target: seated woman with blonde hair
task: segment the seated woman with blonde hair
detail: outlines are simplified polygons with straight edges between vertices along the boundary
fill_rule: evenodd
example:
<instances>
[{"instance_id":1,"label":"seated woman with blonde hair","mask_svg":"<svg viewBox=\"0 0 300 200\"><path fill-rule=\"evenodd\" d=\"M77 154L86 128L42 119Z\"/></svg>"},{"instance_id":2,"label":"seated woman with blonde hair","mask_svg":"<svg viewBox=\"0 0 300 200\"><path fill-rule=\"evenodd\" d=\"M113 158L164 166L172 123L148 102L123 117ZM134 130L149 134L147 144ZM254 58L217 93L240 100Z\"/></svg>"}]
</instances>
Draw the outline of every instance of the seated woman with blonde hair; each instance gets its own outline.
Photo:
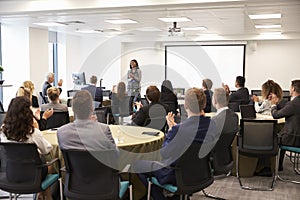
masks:
<instances>
[{"instance_id":1,"label":"seated woman with blonde hair","mask_svg":"<svg viewBox=\"0 0 300 200\"><path fill-rule=\"evenodd\" d=\"M39 108L35 110L34 110L31 105L30 108L32 110L33 114L33 124L34 128L36 128L40 130L45 130L46 128L47 119L53 115L53 109L50 109L44 112L42 117L40 117L40 110ZM20 86L16 94L16 97L26 97L30 102L32 105L31 98L31 94L29 90L30 89L24 88L26 87Z\"/></svg>"},{"instance_id":2,"label":"seated woman with blonde hair","mask_svg":"<svg viewBox=\"0 0 300 200\"><path fill-rule=\"evenodd\" d=\"M39 108L39 105L37 96L33 95L34 90L35 88L33 82L29 80L25 81L24 81L22 85L25 88L29 90L30 94L30 98L32 106L33 107L35 108Z\"/></svg>"},{"instance_id":3,"label":"seated woman with blonde hair","mask_svg":"<svg viewBox=\"0 0 300 200\"><path fill-rule=\"evenodd\" d=\"M259 113L267 115L271 115L271 94L276 94L277 97L281 100L282 100L283 94L282 87L281 89L280 85L272 80L269 80L264 83L263 82L261 93L262 97L261 101L258 96L254 95L252 97L253 102L254 100L255 108L256 112ZM283 102L281 102L280 106L283 106L281 105L285 103Z\"/></svg>"},{"instance_id":4,"label":"seated woman with blonde hair","mask_svg":"<svg viewBox=\"0 0 300 200\"><path fill-rule=\"evenodd\" d=\"M60 91L58 88L54 87L51 87L47 89L47 95L50 102L46 104L42 104L41 107L41 111L45 111L49 109L53 109L55 113L56 112L68 112L68 106L64 104L61 104L59 99Z\"/></svg>"}]
</instances>

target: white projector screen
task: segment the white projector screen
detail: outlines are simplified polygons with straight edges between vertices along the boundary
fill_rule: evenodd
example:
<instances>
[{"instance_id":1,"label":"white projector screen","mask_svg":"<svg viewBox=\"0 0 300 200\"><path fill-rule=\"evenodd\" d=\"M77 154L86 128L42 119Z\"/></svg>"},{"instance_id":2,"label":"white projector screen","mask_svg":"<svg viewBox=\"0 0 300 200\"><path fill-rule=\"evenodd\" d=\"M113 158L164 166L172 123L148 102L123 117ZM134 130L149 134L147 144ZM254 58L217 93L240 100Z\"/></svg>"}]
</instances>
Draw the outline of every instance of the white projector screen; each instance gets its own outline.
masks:
<instances>
[{"instance_id":1,"label":"white projector screen","mask_svg":"<svg viewBox=\"0 0 300 200\"><path fill-rule=\"evenodd\" d=\"M165 46L166 56L165 60L166 72L166 78L172 82L174 88L181 88L202 87L202 80L209 77L213 82L213 88L217 88L222 86L222 83L228 84L231 90L236 90L235 85L235 80L236 76L244 76L245 50L245 45L234 44L236 45L210 45L172 46Z\"/></svg>"}]
</instances>

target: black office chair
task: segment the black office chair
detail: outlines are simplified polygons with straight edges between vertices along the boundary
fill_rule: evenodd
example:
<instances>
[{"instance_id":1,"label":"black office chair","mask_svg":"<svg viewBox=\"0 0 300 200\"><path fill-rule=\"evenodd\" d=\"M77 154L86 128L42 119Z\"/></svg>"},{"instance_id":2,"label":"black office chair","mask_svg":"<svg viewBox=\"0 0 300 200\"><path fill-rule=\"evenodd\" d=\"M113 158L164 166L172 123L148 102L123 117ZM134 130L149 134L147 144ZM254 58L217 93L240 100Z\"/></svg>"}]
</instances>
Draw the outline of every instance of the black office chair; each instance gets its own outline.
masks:
<instances>
[{"instance_id":1,"label":"black office chair","mask_svg":"<svg viewBox=\"0 0 300 200\"><path fill-rule=\"evenodd\" d=\"M244 119L240 119L240 131L238 137L237 151L236 160L236 174L242 189L271 191L273 190L276 178L276 169L273 175L273 179L270 187L254 187L244 186L241 181L239 174L239 154L251 157L266 158L270 158L275 155L277 160L278 153L278 146L277 135L276 130L277 120L266 120ZM277 162L276 163L275 169L279 168Z\"/></svg>"},{"instance_id":2,"label":"black office chair","mask_svg":"<svg viewBox=\"0 0 300 200\"><path fill-rule=\"evenodd\" d=\"M228 104L228 106L232 111L236 112L240 112L240 105L245 105L249 104L250 100L245 99L245 100L230 101Z\"/></svg>"},{"instance_id":3,"label":"black office chair","mask_svg":"<svg viewBox=\"0 0 300 200\"><path fill-rule=\"evenodd\" d=\"M219 139L214 148L212 152L212 165L214 176L217 176L226 174L226 176L230 175L231 171L233 167L232 145L232 144L237 132L230 132L232 133L221 134Z\"/></svg>"},{"instance_id":4,"label":"black office chair","mask_svg":"<svg viewBox=\"0 0 300 200\"><path fill-rule=\"evenodd\" d=\"M74 199L96 200L103 199L112 200L121 199L125 192L129 189L130 200L132 197L132 187L129 181L119 181L119 174L117 170L110 167L115 165L116 159L113 159L115 155L116 155L114 151L94 151L80 150L62 149L62 153L64 158L66 171L64 193L67 198ZM102 158L106 163L101 162Z\"/></svg>"},{"instance_id":5,"label":"black office chair","mask_svg":"<svg viewBox=\"0 0 300 200\"><path fill-rule=\"evenodd\" d=\"M261 96L261 90L251 90L251 95Z\"/></svg>"},{"instance_id":6,"label":"black office chair","mask_svg":"<svg viewBox=\"0 0 300 200\"><path fill-rule=\"evenodd\" d=\"M153 184L163 188L168 191L175 194L180 195L181 200L182 199L206 188L211 185L214 181L212 170L210 163L210 152L202 158L199 158L199 153L201 145L200 143L192 143L188 149L183 153L177 161L175 168L174 166L175 171L176 181L177 185L173 185L169 184L161 185L155 177L150 177L148 180L148 194L147 199L150 200L151 186Z\"/></svg>"},{"instance_id":7,"label":"black office chair","mask_svg":"<svg viewBox=\"0 0 300 200\"><path fill-rule=\"evenodd\" d=\"M48 174L44 180L42 180L42 168L49 166L56 162L60 165L59 159L57 158L45 164L42 163L40 156L37 150L37 146L35 144L21 143L0 143L1 153L0 160L1 158L0 181L0 189L6 191L10 193L10 199L12 199L11 193L18 194L33 194L41 192L47 189L53 184L58 181L60 186L60 199L63 200L62 192L62 188L61 177L60 173L56 174ZM37 195L35 195L35 199L37 199ZM15 200L17 197L15 194Z\"/></svg>"},{"instance_id":8,"label":"black office chair","mask_svg":"<svg viewBox=\"0 0 300 200\"><path fill-rule=\"evenodd\" d=\"M109 107L98 107L97 109L96 107L94 111L97 117L98 122L104 123L107 124L113 124L113 122L111 120L111 108Z\"/></svg>"},{"instance_id":9,"label":"black office chair","mask_svg":"<svg viewBox=\"0 0 300 200\"><path fill-rule=\"evenodd\" d=\"M121 100L115 99L112 96L112 102L111 107L112 115L115 120L117 123L122 125L123 123L124 117L127 117L131 115L130 110L130 98L128 95Z\"/></svg>"},{"instance_id":10,"label":"black office chair","mask_svg":"<svg viewBox=\"0 0 300 200\"><path fill-rule=\"evenodd\" d=\"M52 116L47 119L46 128L46 129L57 128L70 122L69 117L69 113L67 112L54 112ZM41 117L42 117L44 112L41 112Z\"/></svg>"},{"instance_id":11,"label":"black office chair","mask_svg":"<svg viewBox=\"0 0 300 200\"><path fill-rule=\"evenodd\" d=\"M80 90L67 90L67 97L73 97L77 92L78 91Z\"/></svg>"},{"instance_id":12,"label":"black office chair","mask_svg":"<svg viewBox=\"0 0 300 200\"><path fill-rule=\"evenodd\" d=\"M280 147L278 155L280 155L280 151L282 150L291 152L290 153L290 158L293 165L293 169L296 174L296 175L300 175L300 168L299 164L300 154L300 147L286 146L282 145ZM300 184L300 181L296 180L291 180L283 177L279 175L278 168L276 168L276 170L277 178L282 181L287 182L298 184ZM276 160L278 167L278 164L279 160Z\"/></svg>"},{"instance_id":13,"label":"black office chair","mask_svg":"<svg viewBox=\"0 0 300 200\"><path fill-rule=\"evenodd\" d=\"M48 98L45 96L44 96L42 92L39 92L39 94L42 100L42 104L45 104L49 103Z\"/></svg>"},{"instance_id":14,"label":"black office chair","mask_svg":"<svg viewBox=\"0 0 300 200\"><path fill-rule=\"evenodd\" d=\"M0 112L0 128L2 126L6 113L4 112Z\"/></svg>"}]
</instances>

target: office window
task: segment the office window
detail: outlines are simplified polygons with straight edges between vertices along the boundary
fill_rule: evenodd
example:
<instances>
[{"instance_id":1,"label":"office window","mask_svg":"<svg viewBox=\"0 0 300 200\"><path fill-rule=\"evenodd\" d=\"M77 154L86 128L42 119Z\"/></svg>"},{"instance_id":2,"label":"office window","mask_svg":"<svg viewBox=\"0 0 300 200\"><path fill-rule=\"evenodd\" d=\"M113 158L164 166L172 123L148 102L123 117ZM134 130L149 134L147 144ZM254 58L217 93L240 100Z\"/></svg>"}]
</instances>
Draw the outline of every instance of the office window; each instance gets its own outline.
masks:
<instances>
[{"instance_id":1,"label":"office window","mask_svg":"<svg viewBox=\"0 0 300 200\"><path fill-rule=\"evenodd\" d=\"M58 56L57 39L57 34L58 33L49 31L49 40L48 44L49 54L49 65L50 69L49 70L53 72L55 75L55 79L53 85L56 86L58 81Z\"/></svg>"}]
</instances>

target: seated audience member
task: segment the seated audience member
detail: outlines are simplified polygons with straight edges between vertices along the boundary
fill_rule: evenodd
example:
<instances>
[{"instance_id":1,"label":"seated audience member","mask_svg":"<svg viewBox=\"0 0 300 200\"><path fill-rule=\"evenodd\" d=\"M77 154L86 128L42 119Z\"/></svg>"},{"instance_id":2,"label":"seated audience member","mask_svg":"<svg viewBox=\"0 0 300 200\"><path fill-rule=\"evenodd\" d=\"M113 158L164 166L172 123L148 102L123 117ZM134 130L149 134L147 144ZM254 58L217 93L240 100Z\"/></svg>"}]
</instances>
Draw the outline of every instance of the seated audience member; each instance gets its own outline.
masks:
<instances>
[{"instance_id":1,"label":"seated audience member","mask_svg":"<svg viewBox=\"0 0 300 200\"><path fill-rule=\"evenodd\" d=\"M217 109L216 115L213 116L212 119L216 123L217 129L220 134L220 138L216 144L216 148L221 149L223 149L222 147L220 148L219 145L222 145L227 142L230 141L230 146L235 136L239 129L239 119L237 114L230 109L228 107L228 95L224 89L222 88L216 88L214 91L212 98L212 102L213 106ZM212 152L213 159L220 159L220 157L214 156L215 151ZM224 159L218 161L218 163L223 163L226 158L222 158ZM224 139L227 141L222 141L222 139ZM226 155L225 152L224 155ZM226 162L229 160L225 161Z\"/></svg>"},{"instance_id":2,"label":"seated audience member","mask_svg":"<svg viewBox=\"0 0 300 200\"><path fill-rule=\"evenodd\" d=\"M100 87L96 87L97 81L97 77L94 75L93 74L90 78L90 84L86 86L81 88L81 90L86 90L90 92L92 96L94 101L101 102L101 104L103 100L102 89Z\"/></svg>"},{"instance_id":3,"label":"seated audience member","mask_svg":"<svg viewBox=\"0 0 300 200\"><path fill-rule=\"evenodd\" d=\"M242 104L248 104L249 102L249 92L247 88L245 86L245 78L241 76L237 76L236 78L235 85L236 89L237 87L237 91L233 93L230 93L230 90L228 85L223 85L224 89L230 94L229 98L229 102L240 102Z\"/></svg>"},{"instance_id":4,"label":"seated audience member","mask_svg":"<svg viewBox=\"0 0 300 200\"><path fill-rule=\"evenodd\" d=\"M40 118L40 110L39 108L32 113L34 113L33 117L34 117L33 121L33 125L34 127L39 129L40 130L44 130L46 129L47 119L53 115L53 109L46 110L43 114L42 118ZM16 97L23 96L30 100L31 95L30 91L22 86L18 89L16 96L18 96ZM31 109L33 108L31 107L30 107Z\"/></svg>"},{"instance_id":5,"label":"seated audience member","mask_svg":"<svg viewBox=\"0 0 300 200\"><path fill-rule=\"evenodd\" d=\"M274 119L278 119L284 117L285 117L285 123L284 128L280 131L279 136L279 143L282 145L300 147L300 80L294 80L291 82L290 93L291 97L291 101L287 102L284 107L279 110L278 109L276 105L279 103L280 99L276 94L272 93L271 94L272 98L271 99L271 113ZM281 153L279 163L279 169L282 170L283 168L282 166L285 153L285 151L281 151Z\"/></svg>"},{"instance_id":6,"label":"seated audience member","mask_svg":"<svg viewBox=\"0 0 300 200\"><path fill-rule=\"evenodd\" d=\"M70 149L93 150L114 150L118 151L113 139L109 126L105 124L99 122L95 119L92 118L93 106L93 102L91 94L85 90L81 90L76 93L73 97L72 106L74 112L75 120L74 122L65 125L58 129L57 134L60 149Z\"/></svg>"},{"instance_id":7,"label":"seated audience member","mask_svg":"<svg viewBox=\"0 0 300 200\"><path fill-rule=\"evenodd\" d=\"M64 104L61 104L59 98L60 92L58 88L54 87L50 87L49 89L48 87L47 94L48 98L50 101L50 102L46 104L42 104L41 107L41 111L45 111L49 109L53 109L55 113L56 112L68 112L68 106Z\"/></svg>"},{"instance_id":8,"label":"seated audience member","mask_svg":"<svg viewBox=\"0 0 300 200\"><path fill-rule=\"evenodd\" d=\"M9 105L3 124L1 128L1 142L6 142L35 143L38 149L41 154L47 154L52 150L52 145L44 138L42 133L38 129L33 127L33 121L34 117L31 108L30 110L31 105L30 101L27 97L23 96L19 96L12 99ZM48 168L43 166L42 171L42 179L44 179L48 172ZM47 199L52 199L51 194L49 188L45 192Z\"/></svg>"},{"instance_id":9,"label":"seated audience member","mask_svg":"<svg viewBox=\"0 0 300 200\"><path fill-rule=\"evenodd\" d=\"M52 85L51 85L54 81L54 73L48 73L47 77L46 75L46 80L43 85L42 94L44 97L47 96L47 92L48 88L52 87ZM61 78L58 82L58 85L60 93L62 92L61 86L62 86L63 81Z\"/></svg>"},{"instance_id":10,"label":"seated audience member","mask_svg":"<svg viewBox=\"0 0 300 200\"><path fill-rule=\"evenodd\" d=\"M112 89L111 100L111 105L112 113L115 115L119 114L122 115L130 115L130 107L129 98L127 95L126 90L126 86L124 82L119 82L117 86L114 85Z\"/></svg>"},{"instance_id":11,"label":"seated audience member","mask_svg":"<svg viewBox=\"0 0 300 200\"><path fill-rule=\"evenodd\" d=\"M31 99L30 97L32 103L32 107L37 108L39 108L39 105L37 96L33 95L34 89L35 89L34 85L32 81L28 80L29 81L24 81L22 86L27 89L28 89L31 95Z\"/></svg>"},{"instance_id":12,"label":"seated audience member","mask_svg":"<svg viewBox=\"0 0 300 200\"><path fill-rule=\"evenodd\" d=\"M177 115L179 107L178 106L178 101L177 97L174 93L173 91L173 87L171 81L167 80L164 80L162 83L161 87L160 102L160 103L164 104L168 106L170 111L176 115Z\"/></svg>"},{"instance_id":13,"label":"seated audience member","mask_svg":"<svg viewBox=\"0 0 300 200\"><path fill-rule=\"evenodd\" d=\"M193 143L199 143L206 147L200 149L199 156L204 156L211 151L219 136L214 122L209 118L205 117L204 109L206 98L204 93L201 89L195 88L190 88L185 94L185 108L188 114L188 118L182 123L176 124L174 120L174 114L170 112L166 118L169 126L169 130L167 133L162 146L161 152L163 166L176 166L176 161L185 150ZM172 184L176 185L176 180L175 173L173 168L163 167L165 168L156 168L150 173L157 178L160 184ZM151 190L151 195L153 199L158 200L166 199L161 188L153 184ZM148 173L140 173L139 176L143 184L147 187L148 183L147 181ZM135 167L135 169L142 170L149 163L140 161ZM156 163L150 163L152 167Z\"/></svg>"},{"instance_id":14,"label":"seated audience member","mask_svg":"<svg viewBox=\"0 0 300 200\"><path fill-rule=\"evenodd\" d=\"M135 125L142 126L147 126L151 123L150 127L156 127L161 126L158 128L162 130L165 126L165 117L169 111L169 108L165 105L160 103L159 100L160 96L160 92L158 88L155 86L149 86L146 91L146 97L149 102L149 105L144 106L140 103L136 103L137 105L137 109L138 111L133 115L132 120ZM161 120L156 120L159 119Z\"/></svg>"},{"instance_id":15,"label":"seated audience member","mask_svg":"<svg viewBox=\"0 0 300 200\"><path fill-rule=\"evenodd\" d=\"M206 107L205 105L204 112L206 113L210 113L212 110L212 97L213 93L211 89L213 84L211 80L209 79L203 79L202 83L202 87L206 96Z\"/></svg>"},{"instance_id":16,"label":"seated audience member","mask_svg":"<svg viewBox=\"0 0 300 200\"><path fill-rule=\"evenodd\" d=\"M283 107L283 102L281 101L283 96L283 92L279 84L278 84L272 80L269 80L264 83L263 83L261 92L262 96L262 102L259 102L259 97L258 97L255 95L252 96L252 98L254 102L256 112L259 113L267 115L271 115L271 101L272 95L270 94L275 94L279 99L280 101L279 106Z\"/></svg>"}]
</instances>

